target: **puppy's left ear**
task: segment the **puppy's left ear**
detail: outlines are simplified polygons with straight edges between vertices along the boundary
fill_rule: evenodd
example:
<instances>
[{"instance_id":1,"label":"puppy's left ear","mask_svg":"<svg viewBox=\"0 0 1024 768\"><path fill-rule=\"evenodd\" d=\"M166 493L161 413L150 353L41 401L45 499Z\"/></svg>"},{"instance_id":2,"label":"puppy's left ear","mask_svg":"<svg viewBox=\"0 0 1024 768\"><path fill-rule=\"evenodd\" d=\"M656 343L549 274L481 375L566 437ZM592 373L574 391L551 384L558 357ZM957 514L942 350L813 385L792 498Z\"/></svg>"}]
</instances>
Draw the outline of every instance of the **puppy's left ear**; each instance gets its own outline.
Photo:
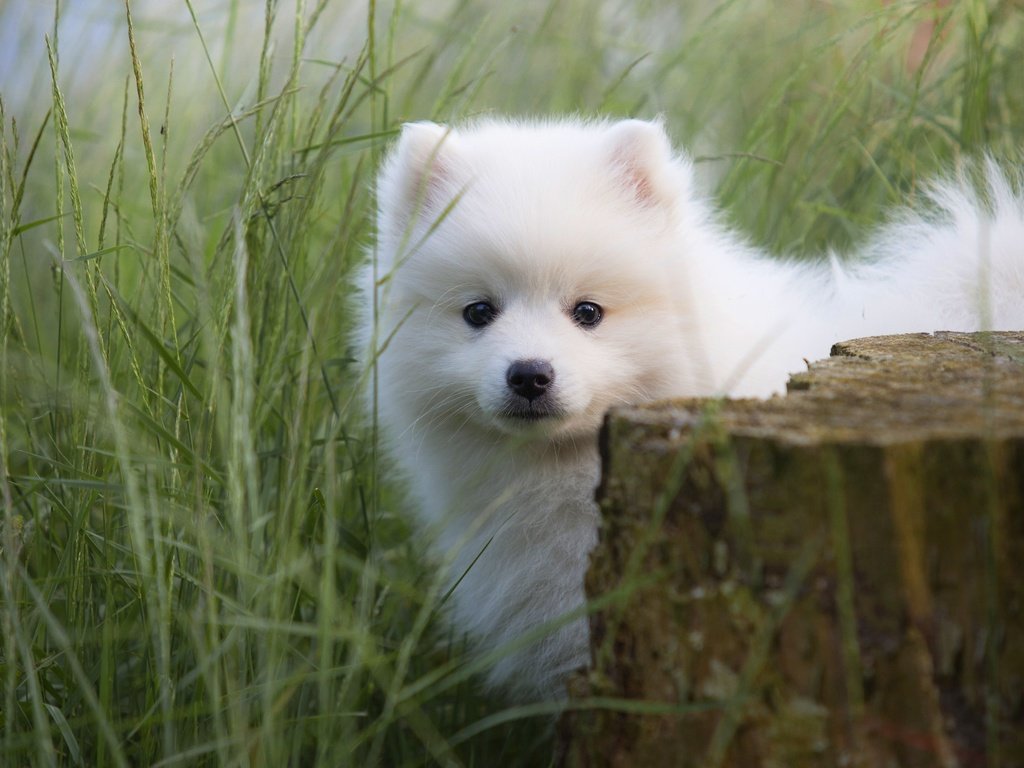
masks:
<instances>
[{"instance_id":1,"label":"puppy's left ear","mask_svg":"<svg viewBox=\"0 0 1024 768\"><path fill-rule=\"evenodd\" d=\"M399 229L406 227L413 215L427 216L444 202L435 198L441 197L441 187L450 170L448 159L452 131L445 126L423 121L404 124L397 144L390 154L378 177L378 195L381 212L394 221Z\"/></svg>"},{"instance_id":2,"label":"puppy's left ear","mask_svg":"<svg viewBox=\"0 0 1024 768\"><path fill-rule=\"evenodd\" d=\"M612 125L608 131L608 140L612 165L618 183L640 206L648 208L671 208L679 192L673 182L673 153L671 144L660 121L625 120Z\"/></svg>"}]
</instances>

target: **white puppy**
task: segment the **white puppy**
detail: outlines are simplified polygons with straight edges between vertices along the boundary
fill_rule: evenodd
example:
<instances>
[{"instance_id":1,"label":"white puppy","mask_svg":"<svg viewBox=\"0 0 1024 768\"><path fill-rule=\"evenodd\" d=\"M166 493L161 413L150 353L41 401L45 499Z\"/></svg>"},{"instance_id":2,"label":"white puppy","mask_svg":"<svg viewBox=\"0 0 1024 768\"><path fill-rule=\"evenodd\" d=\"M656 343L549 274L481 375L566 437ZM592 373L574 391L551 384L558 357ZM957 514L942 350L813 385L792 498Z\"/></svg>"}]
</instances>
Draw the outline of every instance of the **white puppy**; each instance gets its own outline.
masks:
<instances>
[{"instance_id":1,"label":"white puppy","mask_svg":"<svg viewBox=\"0 0 1024 768\"><path fill-rule=\"evenodd\" d=\"M487 121L454 130L428 123L408 124L379 176L378 246L364 282L368 297L361 339L376 368L375 402L388 449L410 484L421 524L430 531L455 587L450 604L454 625L497 654L488 679L521 695L558 696L566 673L588 661L583 579L598 523L594 492L600 470L595 437L608 407L675 396L768 395L782 390L788 374L825 355L836 340L895 332L1024 328L1024 200L994 167L988 168L984 202L964 184L944 183L933 187L929 216L907 214L881 231L868 248L869 265L851 270L770 260L719 224L711 207L694 189L691 163L672 149L660 124L644 122L592 123L568 120L533 123Z\"/></svg>"}]
</instances>

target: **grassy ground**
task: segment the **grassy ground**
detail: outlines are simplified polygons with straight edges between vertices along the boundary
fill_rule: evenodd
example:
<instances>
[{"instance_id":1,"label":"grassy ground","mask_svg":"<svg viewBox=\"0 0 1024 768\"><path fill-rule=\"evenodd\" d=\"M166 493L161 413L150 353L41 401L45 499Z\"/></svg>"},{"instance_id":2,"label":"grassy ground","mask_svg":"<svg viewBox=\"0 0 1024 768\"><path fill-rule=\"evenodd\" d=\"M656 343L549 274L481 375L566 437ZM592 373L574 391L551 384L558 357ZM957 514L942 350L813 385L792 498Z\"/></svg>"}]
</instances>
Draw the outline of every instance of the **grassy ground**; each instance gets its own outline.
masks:
<instances>
[{"instance_id":1,"label":"grassy ground","mask_svg":"<svg viewBox=\"0 0 1024 768\"><path fill-rule=\"evenodd\" d=\"M0 57L0 324L0 765L546 765L551 727L542 706L513 708L477 689L472 654L436 619L439 585L406 526L400 490L392 486L354 397L367 372L350 348L351 274L371 243L372 174L402 119L461 119L479 113L664 115L671 134L694 151L730 217L761 244L796 254L853 244L885 206L911 197L923 177L984 150L1010 157L1024 140L1024 41L1018 3L734 2L681 5L667 0L370 4L227 0L192 11L186 2L107 9L107 15L46 17L22 1L0 10L10 54Z\"/></svg>"}]
</instances>

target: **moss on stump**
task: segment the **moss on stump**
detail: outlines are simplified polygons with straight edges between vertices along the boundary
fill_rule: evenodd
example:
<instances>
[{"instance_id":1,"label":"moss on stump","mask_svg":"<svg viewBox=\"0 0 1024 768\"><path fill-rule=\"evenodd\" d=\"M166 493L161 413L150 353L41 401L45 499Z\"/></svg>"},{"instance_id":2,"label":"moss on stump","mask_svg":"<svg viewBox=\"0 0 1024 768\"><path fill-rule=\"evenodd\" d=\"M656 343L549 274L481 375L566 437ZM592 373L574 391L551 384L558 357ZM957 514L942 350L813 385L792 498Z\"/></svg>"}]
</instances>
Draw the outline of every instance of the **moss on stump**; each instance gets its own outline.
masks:
<instances>
[{"instance_id":1,"label":"moss on stump","mask_svg":"<svg viewBox=\"0 0 1024 768\"><path fill-rule=\"evenodd\" d=\"M616 410L603 431L602 530L587 580L588 595L600 601L591 621L594 668L571 681L571 707L560 723L561 763L570 766L1024 766L1024 333L939 334L862 339L835 345L830 357L791 379L788 396L767 400L691 400Z\"/></svg>"}]
</instances>

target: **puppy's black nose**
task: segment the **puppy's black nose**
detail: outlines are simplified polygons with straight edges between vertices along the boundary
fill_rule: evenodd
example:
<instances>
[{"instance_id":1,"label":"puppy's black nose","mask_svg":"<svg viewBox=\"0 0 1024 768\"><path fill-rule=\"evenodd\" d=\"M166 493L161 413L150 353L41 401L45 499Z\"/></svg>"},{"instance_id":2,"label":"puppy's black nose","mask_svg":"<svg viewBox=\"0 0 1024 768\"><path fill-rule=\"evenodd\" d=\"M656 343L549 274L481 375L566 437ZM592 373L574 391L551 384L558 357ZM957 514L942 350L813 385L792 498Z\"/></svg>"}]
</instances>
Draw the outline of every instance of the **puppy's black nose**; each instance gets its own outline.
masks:
<instances>
[{"instance_id":1,"label":"puppy's black nose","mask_svg":"<svg viewBox=\"0 0 1024 768\"><path fill-rule=\"evenodd\" d=\"M541 360L519 360L512 363L509 367L506 374L506 380L509 387L514 393L531 401L543 396L551 385L555 376L554 370L549 362Z\"/></svg>"}]
</instances>

